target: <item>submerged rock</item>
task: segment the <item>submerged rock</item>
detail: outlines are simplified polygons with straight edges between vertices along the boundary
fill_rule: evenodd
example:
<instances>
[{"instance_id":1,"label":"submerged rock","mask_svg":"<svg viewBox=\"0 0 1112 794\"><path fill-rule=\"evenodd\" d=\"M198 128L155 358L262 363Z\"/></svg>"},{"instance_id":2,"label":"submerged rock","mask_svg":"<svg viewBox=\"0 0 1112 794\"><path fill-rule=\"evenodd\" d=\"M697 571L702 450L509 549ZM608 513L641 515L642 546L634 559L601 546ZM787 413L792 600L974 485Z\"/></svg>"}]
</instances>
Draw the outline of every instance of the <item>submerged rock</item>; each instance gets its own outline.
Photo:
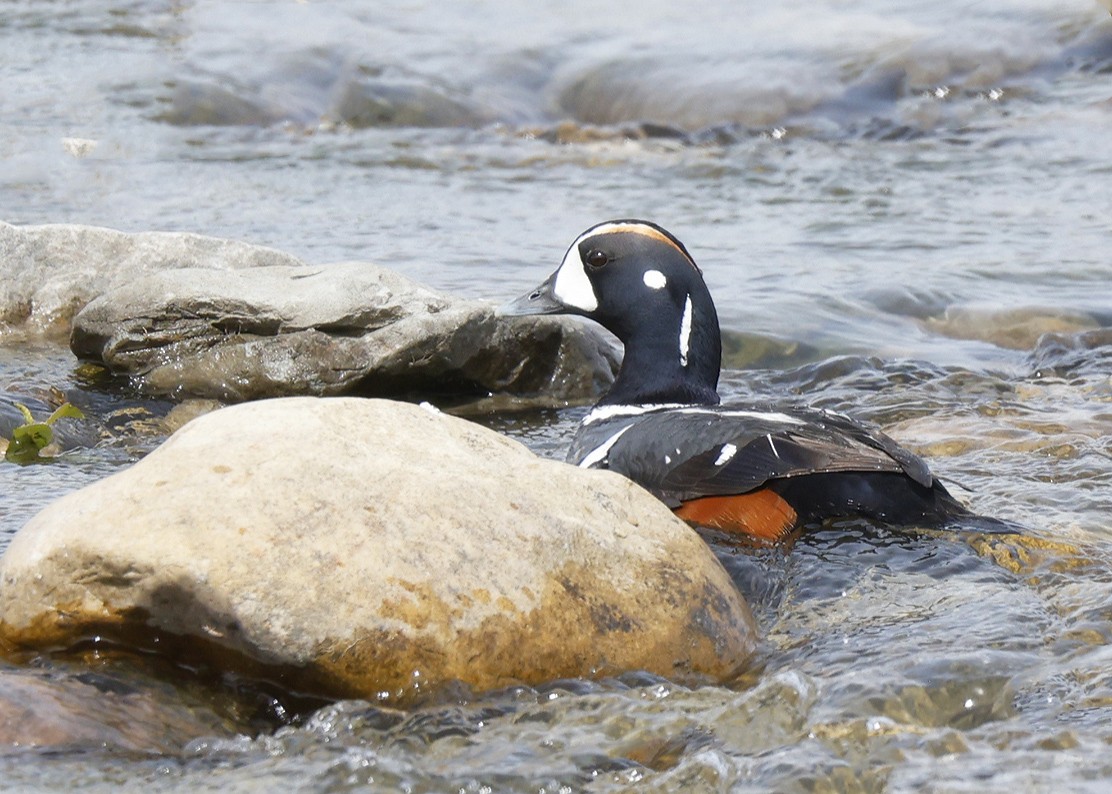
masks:
<instances>
[{"instance_id":1,"label":"submerged rock","mask_svg":"<svg viewBox=\"0 0 1112 794\"><path fill-rule=\"evenodd\" d=\"M418 80L386 79L380 77L363 79L347 83L338 91L332 107L326 115L337 121L356 127L476 127L497 121L496 114L480 105L465 94L444 85L430 84Z\"/></svg>"},{"instance_id":2,"label":"submerged rock","mask_svg":"<svg viewBox=\"0 0 1112 794\"><path fill-rule=\"evenodd\" d=\"M111 291L90 303L75 319L70 347L80 357L101 362L114 372L132 375L147 393L238 401L278 396L358 393L381 396L446 394L481 397L500 392L531 396L531 404L554 404L591 397L609 385L620 357L616 343L600 331L563 317L519 323L496 318L490 305L435 293L389 270L366 263L341 263L324 266L273 266L231 271L190 268L154 273Z\"/></svg>"},{"instance_id":3,"label":"submerged rock","mask_svg":"<svg viewBox=\"0 0 1112 794\"><path fill-rule=\"evenodd\" d=\"M1039 373L1053 373L1060 377L1074 377L1087 374L1108 376L1112 371L1112 327L1104 327L1084 332L1072 334L1048 333L1041 337L1028 358L1031 368ZM1112 376L1106 382L1112 387Z\"/></svg>"},{"instance_id":4,"label":"submerged rock","mask_svg":"<svg viewBox=\"0 0 1112 794\"><path fill-rule=\"evenodd\" d=\"M924 324L928 330L955 339L982 341L1007 349L1030 350L1044 334L1070 334L1098 328L1100 324L1094 317L1083 312L1054 307L1047 308L1034 306L1005 308L966 306L952 306L947 309L943 317L927 319Z\"/></svg>"},{"instance_id":5,"label":"submerged rock","mask_svg":"<svg viewBox=\"0 0 1112 794\"><path fill-rule=\"evenodd\" d=\"M2 670L0 674L0 754L23 752L69 752L114 750L142 753L178 753L186 743L201 736L235 736L237 725L199 704L189 702L171 688L140 679L133 685L118 677L91 671L74 675L25 670Z\"/></svg>"},{"instance_id":6,"label":"submerged rock","mask_svg":"<svg viewBox=\"0 0 1112 794\"><path fill-rule=\"evenodd\" d=\"M375 400L294 398L238 405L195 419L134 467L66 496L46 508L18 533L0 564L0 640L19 648L66 649L96 635L107 642L259 676L304 692L396 700L457 679L477 689L642 669L666 676L728 678L752 652L755 631L748 607L704 542L646 491L613 473L582 469L538 458L514 441L465 421L406 404Z\"/></svg>"}]
</instances>

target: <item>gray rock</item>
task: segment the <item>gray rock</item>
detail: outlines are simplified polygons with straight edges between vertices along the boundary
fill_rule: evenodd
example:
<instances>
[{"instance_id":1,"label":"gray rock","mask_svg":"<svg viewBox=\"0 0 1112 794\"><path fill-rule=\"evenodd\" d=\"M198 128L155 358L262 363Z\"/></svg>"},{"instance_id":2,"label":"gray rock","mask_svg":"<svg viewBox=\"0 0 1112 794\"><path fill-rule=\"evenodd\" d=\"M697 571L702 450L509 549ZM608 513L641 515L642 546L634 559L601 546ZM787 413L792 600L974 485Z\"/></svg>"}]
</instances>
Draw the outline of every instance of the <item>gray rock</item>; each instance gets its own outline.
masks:
<instances>
[{"instance_id":1,"label":"gray rock","mask_svg":"<svg viewBox=\"0 0 1112 794\"><path fill-rule=\"evenodd\" d=\"M199 737L233 737L241 726L175 691L172 687L139 678L133 683L111 674L91 673L68 675L29 670L2 670L0 674L0 754L31 750L76 753L110 750L141 753L179 753L186 743Z\"/></svg>"},{"instance_id":2,"label":"gray rock","mask_svg":"<svg viewBox=\"0 0 1112 794\"><path fill-rule=\"evenodd\" d=\"M73 225L14 226L0 221L0 326L62 338L68 336L72 317L91 300L105 292L153 272L182 267L201 267L222 270L268 265L297 265L300 260L276 250L234 241L181 233L148 232L131 234L103 228Z\"/></svg>"},{"instance_id":3,"label":"gray rock","mask_svg":"<svg viewBox=\"0 0 1112 794\"><path fill-rule=\"evenodd\" d=\"M70 346L79 357L104 363L113 372L131 374L147 393L238 401L277 396L359 394L386 396L451 394L480 397L496 392L531 396L530 404L558 404L595 396L611 381L621 354L615 342L601 331L564 317L519 321L496 318L488 304L440 295L386 269L366 263L341 263L322 266L277 266L228 271L197 269L168 270L139 278L92 301L75 319Z\"/></svg>"},{"instance_id":4,"label":"gray rock","mask_svg":"<svg viewBox=\"0 0 1112 794\"><path fill-rule=\"evenodd\" d=\"M466 421L405 404L377 400L296 398L247 403L194 419L136 466L64 497L46 508L17 534L0 564L0 641L19 649L69 648L93 635L120 646L170 653L323 694L403 701L421 691L458 679L478 689L640 669L671 677L729 678L752 653L755 633L748 607L704 542L650 494L618 475L540 459L515 442Z\"/></svg>"},{"instance_id":5,"label":"gray rock","mask_svg":"<svg viewBox=\"0 0 1112 794\"><path fill-rule=\"evenodd\" d=\"M618 344L601 330L567 318L499 320L486 304L440 295L376 265L355 263L311 266L271 248L190 234L149 232L133 234L78 225L16 226L0 222L0 330L69 339L78 356L104 364L114 373L129 374L148 394L232 401L299 394L328 395L351 393L388 396L449 394L475 397L503 393L521 396L511 407L561 405L594 397L611 382L621 354Z\"/></svg>"}]
</instances>

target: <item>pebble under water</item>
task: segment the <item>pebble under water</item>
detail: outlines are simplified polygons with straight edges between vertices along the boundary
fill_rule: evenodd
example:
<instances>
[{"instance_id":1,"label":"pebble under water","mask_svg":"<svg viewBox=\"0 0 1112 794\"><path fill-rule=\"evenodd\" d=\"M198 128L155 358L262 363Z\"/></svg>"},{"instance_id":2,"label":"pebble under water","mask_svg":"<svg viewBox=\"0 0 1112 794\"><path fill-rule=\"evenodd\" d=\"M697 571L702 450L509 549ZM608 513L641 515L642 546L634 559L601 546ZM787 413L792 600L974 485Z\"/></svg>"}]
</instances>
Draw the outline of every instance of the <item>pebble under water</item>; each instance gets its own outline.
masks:
<instances>
[{"instance_id":1,"label":"pebble under water","mask_svg":"<svg viewBox=\"0 0 1112 794\"><path fill-rule=\"evenodd\" d=\"M650 217L678 234L704 269L727 333L723 399L804 401L871 420L918 453L978 512L1026 527L1023 536L899 532L857 521L822 528L783 548L752 548L705 536L752 604L764 639L751 670L728 686L691 688L640 673L485 693L437 693L407 712L352 700L292 712L275 700L260 721L250 691L189 692L190 709L216 711L189 740L178 723L144 751L135 736L158 730L158 715L67 747L0 747L0 774L11 789L503 791L867 791L1106 790L1112 769L1112 247L1106 208L1112 205L1112 18L1096 3L824 3L755 9L714 2L695 13L653 3L602 11L576 1L557 10L503 4L121 2L75 0L51 5L14 1L1 8L0 221L90 223L128 230L179 229L277 246L312 262L371 259L442 290L503 301L542 280L581 230L607 217ZM175 408L80 366L64 347L0 330L0 429L21 401L40 414L64 396L92 417L60 428L67 451L49 465L0 464L0 532L4 543L43 504L131 464L173 429ZM585 408L468 416L559 458ZM93 656L98 696L108 705L160 691L144 674ZM79 682L75 668L40 660L31 667L48 687Z\"/></svg>"}]
</instances>

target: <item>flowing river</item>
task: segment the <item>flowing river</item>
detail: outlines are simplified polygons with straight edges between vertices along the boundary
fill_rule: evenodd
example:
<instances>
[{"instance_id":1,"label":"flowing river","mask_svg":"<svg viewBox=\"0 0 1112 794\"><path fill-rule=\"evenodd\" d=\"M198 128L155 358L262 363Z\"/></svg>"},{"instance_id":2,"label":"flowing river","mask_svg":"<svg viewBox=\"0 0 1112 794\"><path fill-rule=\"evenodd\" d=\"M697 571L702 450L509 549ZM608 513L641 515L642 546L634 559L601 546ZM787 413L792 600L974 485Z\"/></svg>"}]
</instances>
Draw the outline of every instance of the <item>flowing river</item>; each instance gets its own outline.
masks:
<instances>
[{"instance_id":1,"label":"flowing river","mask_svg":"<svg viewBox=\"0 0 1112 794\"><path fill-rule=\"evenodd\" d=\"M0 220L15 224L84 223L131 231L181 230L275 246L314 263L372 260L443 291L501 301L541 281L583 228L616 216L654 219L681 238L704 270L727 335L723 398L812 402L874 421L929 462L977 511L1028 526L1027 541L905 534L853 521L805 536L789 549L748 549L707 537L754 607L764 640L753 670L730 686L690 688L644 675L507 690L394 711L355 701L327 705L285 725L233 738L196 738L153 755L100 747L0 749L1 785L18 789L149 790L614 791L635 783L647 791L1106 791L1112 779L1112 164L1112 17L1092 0L727 3L586 3L282 1L3 0L0 16ZM161 439L135 428L172 407L90 379L65 347L0 333L0 415L60 391L111 430L47 466L0 465L1 544L44 503L129 465ZM584 408L476 417L546 455L560 457Z\"/></svg>"}]
</instances>

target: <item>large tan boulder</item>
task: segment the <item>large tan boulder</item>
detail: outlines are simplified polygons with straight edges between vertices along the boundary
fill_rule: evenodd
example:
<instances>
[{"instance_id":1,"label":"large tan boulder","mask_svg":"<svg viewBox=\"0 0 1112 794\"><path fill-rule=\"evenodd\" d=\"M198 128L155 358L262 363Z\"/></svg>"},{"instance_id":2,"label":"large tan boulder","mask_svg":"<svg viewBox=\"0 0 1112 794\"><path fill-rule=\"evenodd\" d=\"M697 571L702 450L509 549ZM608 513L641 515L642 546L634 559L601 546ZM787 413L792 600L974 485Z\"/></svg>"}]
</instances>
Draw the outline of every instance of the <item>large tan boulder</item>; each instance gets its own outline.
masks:
<instances>
[{"instance_id":1,"label":"large tan boulder","mask_svg":"<svg viewBox=\"0 0 1112 794\"><path fill-rule=\"evenodd\" d=\"M19 531L0 564L0 640L14 647L62 649L91 638L223 666L322 694L404 700L423 688L458 679L478 689L639 669L674 677L727 678L746 661L756 636L748 608L704 542L648 493L620 476L538 458L521 445L477 425L407 404L349 398L291 398L238 405L195 419L134 467L59 499Z\"/></svg>"}]
</instances>

